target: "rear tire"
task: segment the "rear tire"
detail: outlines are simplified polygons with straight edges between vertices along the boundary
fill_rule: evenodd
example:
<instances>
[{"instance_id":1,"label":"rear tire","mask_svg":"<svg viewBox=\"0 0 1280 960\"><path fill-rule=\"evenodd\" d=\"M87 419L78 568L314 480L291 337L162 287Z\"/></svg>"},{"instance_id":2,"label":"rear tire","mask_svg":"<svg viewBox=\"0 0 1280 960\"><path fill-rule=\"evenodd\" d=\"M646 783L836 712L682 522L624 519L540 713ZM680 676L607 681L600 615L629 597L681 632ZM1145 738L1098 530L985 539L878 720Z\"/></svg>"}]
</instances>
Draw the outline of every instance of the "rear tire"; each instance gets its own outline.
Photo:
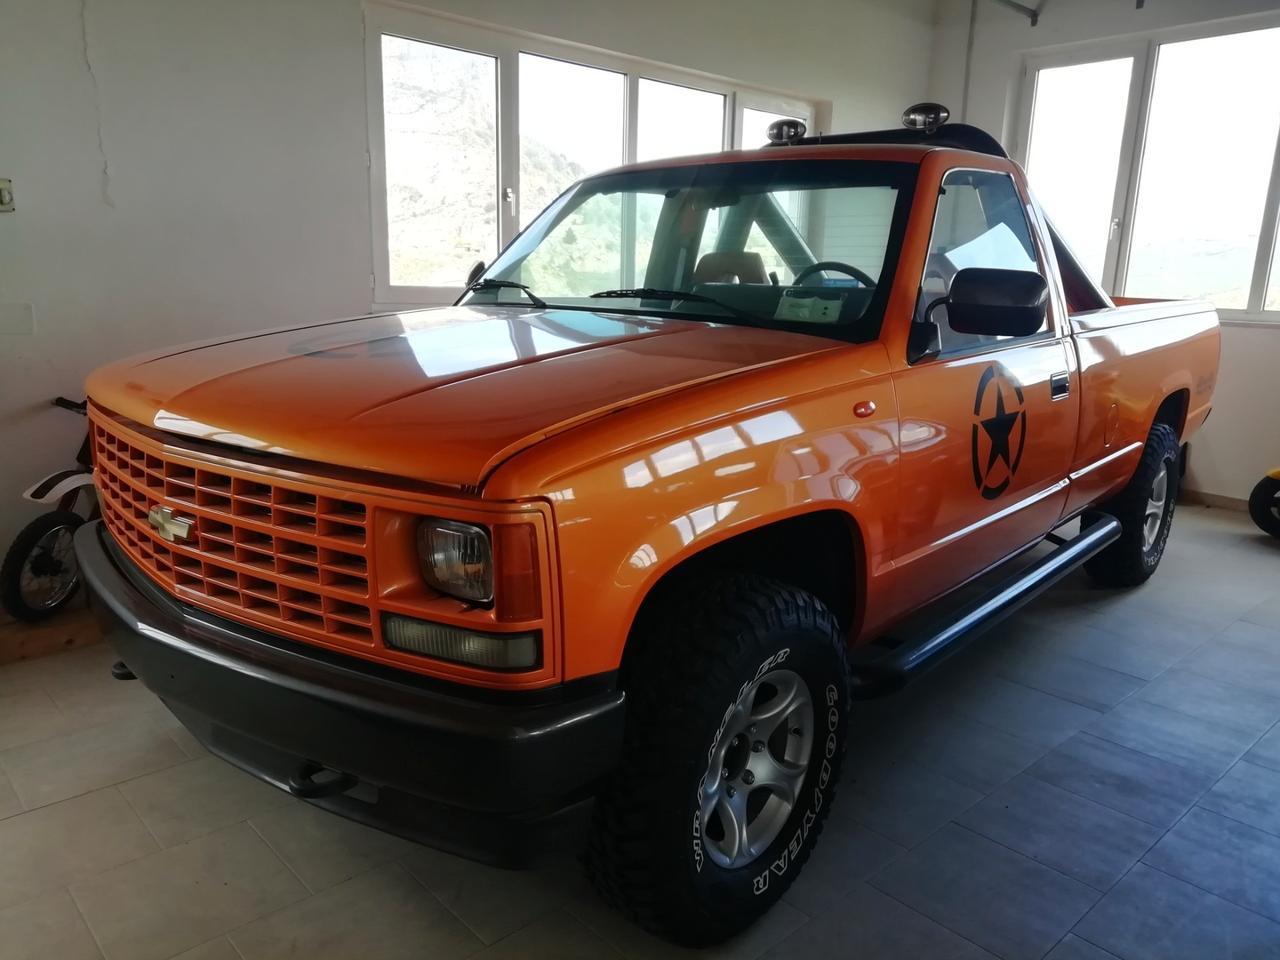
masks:
<instances>
[{"instance_id":1,"label":"rear tire","mask_svg":"<svg viewBox=\"0 0 1280 960\"><path fill-rule=\"evenodd\" d=\"M586 859L587 873L603 897L650 931L691 947L716 943L744 929L778 900L806 863L832 802L846 741L850 696L845 642L835 618L820 601L804 591L757 576L734 576L708 580L657 601L637 630L624 672L628 701L627 729L619 768L598 799Z\"/></svg>"},{"instance_id":2,"label":"rear tire","mask_svg":"<svg viewBox=\"0 0 1280 960\"><path fill-rule=\"evenodd\" d=\"M1249 512L1253 521L1260 529L1274 537L1280 538L1280 478L1268 477L1263 478L1254 488L1249 499Z\"/></svg>"},{"instance_id":3,"label":"rear tire","mask_svg":"<svg viewBox=\"0 0 1280 960\"><path fill-rule=\"evenodd\" d=\"M66 605L78 590L80 578L73 550L68 553L70 539L85 519L77 513L65 510L55 510L37 517L19 532L0 565L0 601L7 612L16 619L28 622L38 622L51 616ZM47 579L50 585L47 593L36 589Z\"/></svg>"},{"instance_id":4,"label":"rear tire","mask_svg":"<svg viewBox=\"0 0 1280 960\"><path fill-rule=\"evenodd\" d=\"M1180 478L1180 448L1177 435L1168 424L1156 423L1150 432L1137 469L1125 489L1101 508L1121 521L1122 531L1120 538L1085 564L1086 571L1099 583L1109 586L1135 586L1144 583L1155 571L1163 555L1172 524Z\"/></svg>"}]
</instances>

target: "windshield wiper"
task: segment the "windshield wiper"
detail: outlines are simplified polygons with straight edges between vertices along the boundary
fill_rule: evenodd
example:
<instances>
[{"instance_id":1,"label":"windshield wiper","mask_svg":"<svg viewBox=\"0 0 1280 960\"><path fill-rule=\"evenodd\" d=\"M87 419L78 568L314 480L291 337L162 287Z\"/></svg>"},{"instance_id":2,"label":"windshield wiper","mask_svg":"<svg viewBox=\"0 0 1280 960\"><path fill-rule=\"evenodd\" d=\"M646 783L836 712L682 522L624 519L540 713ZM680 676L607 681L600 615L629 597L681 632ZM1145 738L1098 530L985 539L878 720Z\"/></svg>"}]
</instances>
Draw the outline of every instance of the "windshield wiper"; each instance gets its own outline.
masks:
<instances>
[{"instance_id":1,"label":"windshield wiper","mask_svg":"<svg viewBox=\"0 0 1280 960\"><path fill-rule=\"evenodd\" d=\"M548 304L534 293L527 285L512 281L489 278L485 278L475 282L466 288L468 292L481 292L490 290L509 289L516 289L522 291L531 304L539 308L547 308Z\"/></svg>"},{"instance_id":2,"label":"windshield wiper","mask_svg":"<svg viewBox=\"0 0 1280 960\"><path fill-rule=\"evenodd\" d=\"M657 288L643 287L641 288L627 288L601 291L591 294L590 298L621 299L639 299L680 300L713 305L736 317L754 325L768 322L767 318L706 295L689 291L671 290Z\"/></svg>"}]
</instances>

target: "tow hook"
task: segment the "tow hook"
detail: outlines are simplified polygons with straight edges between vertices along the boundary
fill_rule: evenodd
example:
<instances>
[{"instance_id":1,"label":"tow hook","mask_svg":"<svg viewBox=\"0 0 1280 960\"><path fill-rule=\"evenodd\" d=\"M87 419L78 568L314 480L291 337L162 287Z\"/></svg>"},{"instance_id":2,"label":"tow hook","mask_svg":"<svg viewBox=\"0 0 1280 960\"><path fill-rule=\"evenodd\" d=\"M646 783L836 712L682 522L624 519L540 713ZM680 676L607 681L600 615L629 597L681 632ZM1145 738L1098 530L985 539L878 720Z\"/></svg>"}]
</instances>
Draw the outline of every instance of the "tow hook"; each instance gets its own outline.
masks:
<instances>
[{"instance_id":1,"label":"tow hook","mask_svg":"<svg viewBox=\"0 0 1280 960\"><path fill-rule=\"evenodd\" d=\"M137 679L136 675L128 667L123 660L118 660L111 666L111 674L114 679L124 681Z\"/></svg>"},{"instance_id":2,"label":"tow hook","mask_svg":"<svg viewBox=\"0 0 1280 960\"><path fill-rule=\"evenodd\" d=\"M303 799L313 799L331 796L348 792L360 782L354 775L333 770L315 762L306 762L289 778L287 786L291 794ZM328 775L320 779L316 777L322 774Z\"/></svg>"}]
</instances>

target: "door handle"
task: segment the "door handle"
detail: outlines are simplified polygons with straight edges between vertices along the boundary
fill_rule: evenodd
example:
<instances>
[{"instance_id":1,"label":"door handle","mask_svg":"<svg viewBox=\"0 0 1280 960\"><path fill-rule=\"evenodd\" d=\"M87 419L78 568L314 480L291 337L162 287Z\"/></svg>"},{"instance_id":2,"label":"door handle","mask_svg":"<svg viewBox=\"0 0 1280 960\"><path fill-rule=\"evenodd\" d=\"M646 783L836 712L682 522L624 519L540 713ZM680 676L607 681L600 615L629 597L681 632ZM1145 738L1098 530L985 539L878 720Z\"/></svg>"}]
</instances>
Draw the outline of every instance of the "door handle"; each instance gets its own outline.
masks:
<instances>
[{"instance_id":1,"label":"door handle","mask_svg":"<svg viewBox=\"0 0 1280 960\"><path fill-rule=\"evenodd\" d=\"M1068 372L1059 372L1050 376L1050 392L1051 400L1056 400L1068 397L1070 392L1070 377Z\"/></svg>"}]
</instances>

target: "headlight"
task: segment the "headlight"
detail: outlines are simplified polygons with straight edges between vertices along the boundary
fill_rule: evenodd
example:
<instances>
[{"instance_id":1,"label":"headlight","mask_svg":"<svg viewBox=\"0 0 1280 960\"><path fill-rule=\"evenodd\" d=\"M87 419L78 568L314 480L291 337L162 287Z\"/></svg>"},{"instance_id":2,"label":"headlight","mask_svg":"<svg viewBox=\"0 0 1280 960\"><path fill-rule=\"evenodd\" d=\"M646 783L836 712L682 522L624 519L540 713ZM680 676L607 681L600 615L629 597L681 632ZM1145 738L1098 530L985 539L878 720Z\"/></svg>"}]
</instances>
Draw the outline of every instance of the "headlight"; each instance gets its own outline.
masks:
<instances>
[{"instance_id":1,"label":"headlight","mask_svg":"<svg viewBox=\"0 0 1280 960\"><path fill-rule=\"evenodd\" d=\"M488 532L484 527L459 522L429 518L422 521L418 528L418 550L423 575L428 584L440 592L462 599L478 603L490 603L493 599L493 573L492 550Z\"/></svg>"}]
</instances>

